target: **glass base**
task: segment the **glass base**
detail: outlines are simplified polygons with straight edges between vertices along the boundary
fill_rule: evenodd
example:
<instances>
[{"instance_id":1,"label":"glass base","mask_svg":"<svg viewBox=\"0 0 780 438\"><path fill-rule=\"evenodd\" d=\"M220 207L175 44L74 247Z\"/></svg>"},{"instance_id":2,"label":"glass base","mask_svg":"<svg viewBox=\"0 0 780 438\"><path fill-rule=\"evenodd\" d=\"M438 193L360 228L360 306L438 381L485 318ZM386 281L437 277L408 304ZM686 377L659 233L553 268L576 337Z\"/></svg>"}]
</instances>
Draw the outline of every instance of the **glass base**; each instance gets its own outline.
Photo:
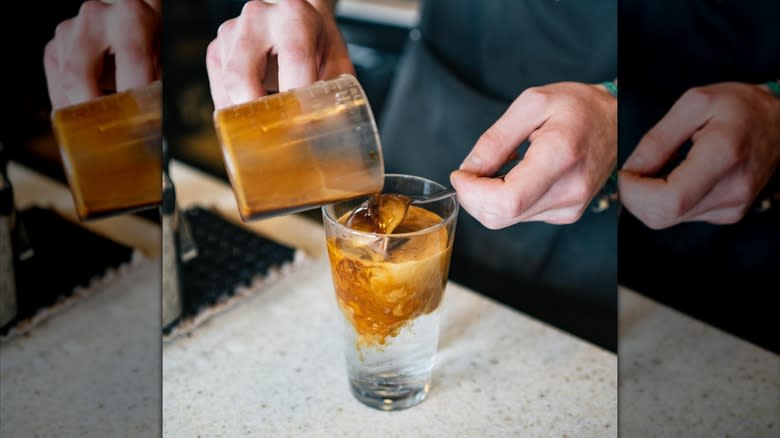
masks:
<instances>
[{"instance_id":1,"label":"glass base","mask_svg":"<svg viewBox=\"0 0 780 438\"><path fill-rule=\"evenodd\" d=\"M350 385L353 394L359 401L368 406L377 409L385 411L396 411L406 409L415 406L424 400L429 392L430 384L427 383L422 386L411 386L400 384L397 382L388 382L380 380L369 384L356 385L353 381Z\"/></svg>"}]
</instances>

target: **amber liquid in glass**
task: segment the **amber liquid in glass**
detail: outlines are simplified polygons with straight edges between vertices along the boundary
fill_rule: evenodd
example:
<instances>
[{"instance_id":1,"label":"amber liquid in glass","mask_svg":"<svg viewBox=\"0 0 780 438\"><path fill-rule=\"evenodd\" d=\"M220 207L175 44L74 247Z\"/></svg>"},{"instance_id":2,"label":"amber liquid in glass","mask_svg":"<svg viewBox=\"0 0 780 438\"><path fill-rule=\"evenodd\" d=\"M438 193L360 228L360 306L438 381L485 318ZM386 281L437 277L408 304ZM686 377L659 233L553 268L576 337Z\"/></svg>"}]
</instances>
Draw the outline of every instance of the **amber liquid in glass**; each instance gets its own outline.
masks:
<instances>
[{"instance_id":1,"label":"amber liquid in glass","mask_svg":"<svg viewBox=\"0 0 780 438\"><path fill-rule=\"evenodd\" d=\"M346 238L329 238L327 244L336 294L340 308L356 332L358 348L374 347L380 348L418 317L435 311L439 307L446 284L452 246L448 242L448 228L443 226L424 233L400 236L405 233L412 233L430 228L442 222L442 218L433 212L411 205L406 211L398 209L397 202L384 204L396 213L401 212L405 215L398 221L398 217L391 219L387 215L375 214L376 218L389 223L398 223L387 234L371 235L357 235ZM345 225L355 216L349 211L338 220ZM367 227L363 221L357 227Z\"/></svg>"}]
</instances>

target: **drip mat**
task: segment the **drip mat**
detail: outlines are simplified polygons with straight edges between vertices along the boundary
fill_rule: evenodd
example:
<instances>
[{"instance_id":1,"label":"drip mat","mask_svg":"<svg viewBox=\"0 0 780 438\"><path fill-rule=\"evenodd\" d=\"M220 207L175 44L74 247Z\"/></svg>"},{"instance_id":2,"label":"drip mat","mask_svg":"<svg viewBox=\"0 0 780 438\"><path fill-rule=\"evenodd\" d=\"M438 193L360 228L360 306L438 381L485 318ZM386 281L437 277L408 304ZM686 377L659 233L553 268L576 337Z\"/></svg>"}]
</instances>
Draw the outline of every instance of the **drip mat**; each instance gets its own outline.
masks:
<instances>
[{"instance_id":1,"label":"drip mat","mask_svg":"<svg viewBox=\"0 0 780 438\"><path fill-rule=\"evenodd\" d=\"M306 259L303 251L271 240L225 218L210 209L197 205L184 210L182 214L189 228L197 250L197 256L181 264L180 277L182 312L179 318L163 329L163 339L168 341L182 335L189 335L204 322L247 299L267 285L301 265Z\"/></svg>"},{"instance_id":2,"label":"drip mat","mask_svg":"<svg viewBox=\"0 0 780 438\"><path fill-rule=\"evenodd\" d=\"M90 230L50 209L37 206L32 206L19 211L18 219L23 222L33 251L32 256L22 260L16 259L14 269L16 285L17 315L0 329L0 340L6 340L18 335L28 333L36 326L51 316L75 304L97 290L93 285L103 280L113 272L142 259L140 251L112 240Z\"/></svg>"}]
</instances>

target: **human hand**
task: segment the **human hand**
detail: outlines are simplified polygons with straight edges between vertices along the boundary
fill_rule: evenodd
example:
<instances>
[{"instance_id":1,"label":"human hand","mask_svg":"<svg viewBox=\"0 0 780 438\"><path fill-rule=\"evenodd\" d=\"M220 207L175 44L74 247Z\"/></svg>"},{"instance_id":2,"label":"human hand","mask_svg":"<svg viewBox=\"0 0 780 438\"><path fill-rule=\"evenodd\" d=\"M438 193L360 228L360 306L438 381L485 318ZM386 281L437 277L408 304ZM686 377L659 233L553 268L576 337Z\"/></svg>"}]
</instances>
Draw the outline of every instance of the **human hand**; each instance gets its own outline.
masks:
<instances>
[{"instance_id":1,"label":"human hand","mask_svg":"<svg viewBox=\"0 0 780 438\"><path fill-rule=\"evenodd\" d=\"M325 1L286 0L273 4L257 0L252 0L245 3L240 15L236 18L225 21L220 27L216 38L209 44L206 58L212 98L217 109L254 100L267 94L267 90L283 91L311 84L317 80L333 78L343 73L355 74L346 45L336 24L333 14Z\"/></svg>"},{"instance_id":2,"label":"human hand","mask_svg":"<svg viewBox=\"0 0 780 438\"><path fill-rule=\"evenodd\" d=\"M780 99L772 95L765 86L728 82L690 89L680 97L668 112L641 140L619 173L618 184L621 202L635 216L651 229L661 229L684 222L703 221L715 224L731 224L741 220L752 202L767 183L780 163ZM691 148L684 160L666 178L656 175L676 153L681 144L689 139L693 142Z\"/></svg>"},{"instance_id":3,"label":"human hand","mask_svg":"<svg viewBox=\"0 0 780 438\"><path fill-rule=\"evenodd\" d=\"M451 173L451 180L463 208L490 230L502 228L524 221L542 221L554 224L568 224L578 220L593 197L605 183L616 163L617 100L603 86L569 82L565 82L526 89L499 119L482 135L458 171ZM530 146L522 160L510 170L504 179L491 177L508 159L525 139L530 140Z\"/></svg>"},{"instance_id":4,"label":"human hand","mask_svg":"<svg viewBox=\"0 0 780 438\"><path fill-rule=\"evenodd\" d=\"M161 77L161 71L159 67L160 1L120 0L113 2L90 0L83 3L77 16L62 22L56 28L54 38L47 43L44 52L44 68L49 96L54 109L91 100L103 94L105 88L123 91L144 86Z\"/></svg>"}]
</instances>

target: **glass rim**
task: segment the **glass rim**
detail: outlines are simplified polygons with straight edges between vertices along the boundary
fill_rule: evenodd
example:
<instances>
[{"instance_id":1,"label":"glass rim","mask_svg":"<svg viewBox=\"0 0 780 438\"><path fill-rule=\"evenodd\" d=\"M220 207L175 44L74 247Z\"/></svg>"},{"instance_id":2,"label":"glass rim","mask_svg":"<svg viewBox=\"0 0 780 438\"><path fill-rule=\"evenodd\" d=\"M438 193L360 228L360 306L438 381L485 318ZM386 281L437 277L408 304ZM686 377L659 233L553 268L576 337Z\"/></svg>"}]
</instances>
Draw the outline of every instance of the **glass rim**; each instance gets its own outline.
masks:
<instances>
[{"instance_id":1,"label":"glass rim","mask_svg":"<svg viewBox=\"0 0 780 438\"><path fill-rule=\"evenodd\" d=\"M459 205L454 197L450 197L448 201L453 203L454 207L448 216L440 221L433 225L413 232L388 234L368 232L356 230L338 222L338 218L333 218L328 211L327 208L334 205L355 200L356 198L323 205L321 209L323 217L335 226L356 235L366 237L396 237L400 238L420 236L429 233L446 226L456 218L459 211ZM436 185L441 191L447 188L439 183L430 179L418 176L405 174L391 173L384 175L384 178L393 177L417 180Z\"/></svg>"}]
</instances>

